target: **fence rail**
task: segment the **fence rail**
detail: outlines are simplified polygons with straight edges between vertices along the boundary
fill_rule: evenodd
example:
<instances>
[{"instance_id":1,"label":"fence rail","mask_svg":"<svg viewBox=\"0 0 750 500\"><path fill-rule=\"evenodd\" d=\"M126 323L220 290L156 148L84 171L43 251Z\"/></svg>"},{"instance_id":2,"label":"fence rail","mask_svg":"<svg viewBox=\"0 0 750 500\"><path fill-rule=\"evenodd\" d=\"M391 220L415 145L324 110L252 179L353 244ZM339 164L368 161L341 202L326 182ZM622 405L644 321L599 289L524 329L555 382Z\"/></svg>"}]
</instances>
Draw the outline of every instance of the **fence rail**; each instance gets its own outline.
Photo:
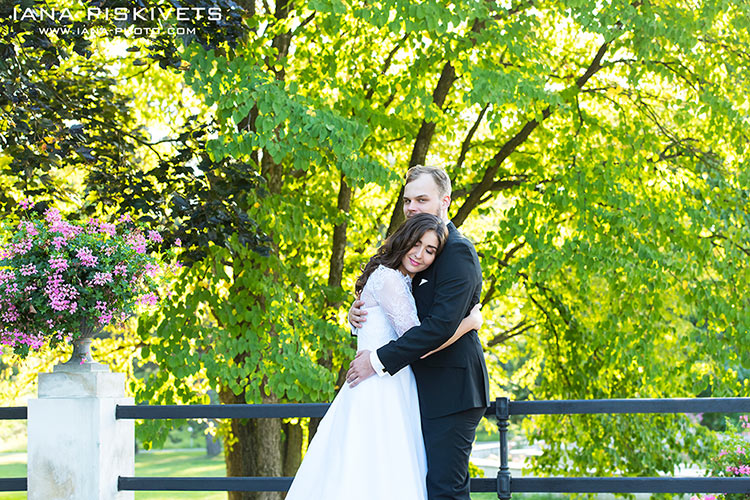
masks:
<instances>
[{"instance_id":1,"label":"fence rail","mask_svg":"<svg viewBox=\"0 0 750 500\"><path fill-rule=\"evenodd\" d=\"M195 418L282 418L321 417L325 414L330 404L326 403L300 403L298 404L267 404L249 405L245 404L203 405L117 405L115 415L117 419L172 419Z\"/></svg>"},{"instance_id":2,"label":"fence rail","mask_svg":"<svg viewBox=\"0 0 750 500\"><path fill-rule=\"evenodd\" d=\"M27 478L0 478L0 492L27 491Z\"/></svg>"},{"instance_id":3,"label":"fence rail","mask_svg":"<svg viewBox=\"0 0 750 500\"><path fill-rule=\"evenodd\" d=\"M750 398L671 398L669 399L616 399L580 400L524 401L509 401L508 411L510 415L567 414L639 414L648 413L652 414L661 413L729 413L750 412Z\"/></svg>"},{"instance_id":4,"label":"fence rail","mask_svg":"<svg viewBox=\"0 0 750 500\"><path fill-rule=\"evenodd\" d=\"M584 414L646 414L669 413L731 413L750 412L750 398L674 398L670 399L628 399L582 400L526 401L508 401L507 413L511 416L525 415ZM322 417L328 409L329 403L300 403L296 404L222 405L118 405L116 409L116 419L171 419L194 418L281 418ZM485 417L496 417L497 400L492 402L485 413ZM10 408L10 410L24 410L25 416L25 408ZM0 419L3 419L2 413L0 408Z\"/></svg>"},{"instance_id":5,"label":"fence rail","mask_svg":"<svg viewBox=\"0 0 750 500\"><path fill-rule=\"evenodd\" d=\"M27 407L0 407L0 420L27 420Z\"/></svg>"},{"instance_id":6,"label":"fence rail","mask_svg":"<svg viewBox=\"0 0 750 500\"><path fill-rule=\"evenodd\" d=\"M550 477L530 478L512 478L511 483L511 491L515 493L528 492L589 493L709 493L713 492L734 493L750 493L750 477L736 478L699 478L639 477L617 478L608 477L576 478ZM145 477L120 477L118 483L120 491L288 491L294 477L225 477L203 478ZM498 482L496 478L471 478L471 492L498 492Z\"/></svg>"},{"instance_id":7,"label":"fence rail","mask_svg":"<svg viewBox=\"0 0 750 500\"><path fill-rule=\"evenodd\" d=\"M487 410L485 416L497 418L499 432L500 462L497 478L471 478L471 492L496 492L501 500L511 499L512 492L604 493L750 493L750 477L719 478L651 477L534 477L512 478L508 465L508 443L507 434L510 417L520 415L687 413L729 413L750 412L750 398L711 398L576 400L542 401L511 401L506 398L497 398ZM330 404L275 404L270 405L118 405L115 413L117 419L245 418L322 417ZM289 477L193 477L184 478L163 477L118 477L118 489L126 491L287 491L293 479ZM26 478L0 478L0 491L25 491L27 486ZM24 419L28 416L25 407L0 408L0 419Z\"/></svg>"}]
</instances>

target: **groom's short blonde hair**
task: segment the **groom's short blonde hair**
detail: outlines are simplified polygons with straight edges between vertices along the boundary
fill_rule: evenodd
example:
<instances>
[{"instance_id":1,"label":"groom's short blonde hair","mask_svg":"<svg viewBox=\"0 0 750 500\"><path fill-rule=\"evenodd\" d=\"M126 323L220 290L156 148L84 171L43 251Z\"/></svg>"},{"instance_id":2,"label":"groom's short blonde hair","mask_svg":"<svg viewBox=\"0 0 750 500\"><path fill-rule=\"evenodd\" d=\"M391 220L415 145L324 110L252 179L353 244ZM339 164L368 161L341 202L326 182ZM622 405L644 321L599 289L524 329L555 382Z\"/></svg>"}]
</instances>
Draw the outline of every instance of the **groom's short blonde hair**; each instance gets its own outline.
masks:
<instances>
[{"instance_id":1,"label":"groom's short blonde hair","mask_svg":"<svg viewBox=\"0 0 750 500\"><path fill-rule=\"evenodd\" d=\"M439 167L433 166L416 165L408 170L406 175L405 184L407 184L415 180L419 177L426 174L431 175L437 186L440 197L447 195L450 196L452 191L451 182L449 177L445 170Z\"/></svg>"}]
</instances>

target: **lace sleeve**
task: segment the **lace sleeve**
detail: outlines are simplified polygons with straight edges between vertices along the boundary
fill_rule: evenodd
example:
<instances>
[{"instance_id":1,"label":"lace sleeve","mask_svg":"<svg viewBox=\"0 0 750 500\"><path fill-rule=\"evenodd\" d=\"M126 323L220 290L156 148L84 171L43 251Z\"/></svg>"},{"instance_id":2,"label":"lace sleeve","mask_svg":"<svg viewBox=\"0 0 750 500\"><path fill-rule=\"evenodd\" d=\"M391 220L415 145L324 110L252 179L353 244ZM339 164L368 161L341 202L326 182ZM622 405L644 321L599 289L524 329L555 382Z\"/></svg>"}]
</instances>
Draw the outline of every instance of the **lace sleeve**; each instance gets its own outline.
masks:
<instances>
[{"instance_id":1,"label":"lace sleeve","mask_svg":"<svg viewBox=\"0 0 750 500\"><path fill-rule=\"evenodd\" d=\"M373 280L373 294L399 337L411 328L420 324L417 314L415 302L410 289L409 279L396 270L381 266L371 276L369 280Z\"/></svg>"}]
</instances>

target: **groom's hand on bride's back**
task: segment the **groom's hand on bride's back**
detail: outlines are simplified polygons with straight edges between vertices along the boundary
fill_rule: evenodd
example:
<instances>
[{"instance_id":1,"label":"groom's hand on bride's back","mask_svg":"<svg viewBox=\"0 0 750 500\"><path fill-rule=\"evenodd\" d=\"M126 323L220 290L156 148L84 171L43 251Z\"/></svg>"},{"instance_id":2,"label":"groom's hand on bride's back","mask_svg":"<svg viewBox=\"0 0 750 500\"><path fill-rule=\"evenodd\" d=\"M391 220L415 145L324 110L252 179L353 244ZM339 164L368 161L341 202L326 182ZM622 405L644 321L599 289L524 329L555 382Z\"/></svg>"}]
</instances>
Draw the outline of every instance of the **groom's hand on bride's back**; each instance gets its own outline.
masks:
<instances>
[{"instance_id":1,"label":"groom's hand on bride's back","mask_svg":"<svg viewBox=\"0 0 750 500\"><path fill-rule=\"evenodd\" d=\"M351 325L355 328L361 328L366 321L367 310L361 308L365 303L361 300L355 300L350 309L348 314L348 318Z\"/></svg>"}]
</instances>

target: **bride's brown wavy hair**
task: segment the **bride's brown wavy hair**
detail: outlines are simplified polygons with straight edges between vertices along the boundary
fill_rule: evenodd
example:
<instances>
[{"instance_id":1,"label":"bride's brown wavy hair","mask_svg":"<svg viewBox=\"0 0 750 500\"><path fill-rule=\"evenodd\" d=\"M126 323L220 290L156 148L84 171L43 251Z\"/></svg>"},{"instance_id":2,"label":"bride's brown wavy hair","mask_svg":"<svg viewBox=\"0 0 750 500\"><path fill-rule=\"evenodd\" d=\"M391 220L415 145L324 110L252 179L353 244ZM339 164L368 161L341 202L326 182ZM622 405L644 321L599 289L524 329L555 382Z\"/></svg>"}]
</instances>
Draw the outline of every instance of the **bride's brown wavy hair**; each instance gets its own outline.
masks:
<instances>
[{"instance_id":1,"label":"bride's brown wavy hair","mask_svg":"<svg viewBox=\"0 0 750 500\"><path fill-rule=\"evenodd\" d=\"M381 264L394 270L399 267L404 256L421 238L426 232L431 230L436 233L438 241L437 255L441 252L446 240L448 232L446 225L440 218L432 214L420 213L413 216L405 221L393 234L389 236L383 244L362 268L362 273L357 280L355 286L355 293L359 296L372 272Z\"/></svg>"}]
</instances>

